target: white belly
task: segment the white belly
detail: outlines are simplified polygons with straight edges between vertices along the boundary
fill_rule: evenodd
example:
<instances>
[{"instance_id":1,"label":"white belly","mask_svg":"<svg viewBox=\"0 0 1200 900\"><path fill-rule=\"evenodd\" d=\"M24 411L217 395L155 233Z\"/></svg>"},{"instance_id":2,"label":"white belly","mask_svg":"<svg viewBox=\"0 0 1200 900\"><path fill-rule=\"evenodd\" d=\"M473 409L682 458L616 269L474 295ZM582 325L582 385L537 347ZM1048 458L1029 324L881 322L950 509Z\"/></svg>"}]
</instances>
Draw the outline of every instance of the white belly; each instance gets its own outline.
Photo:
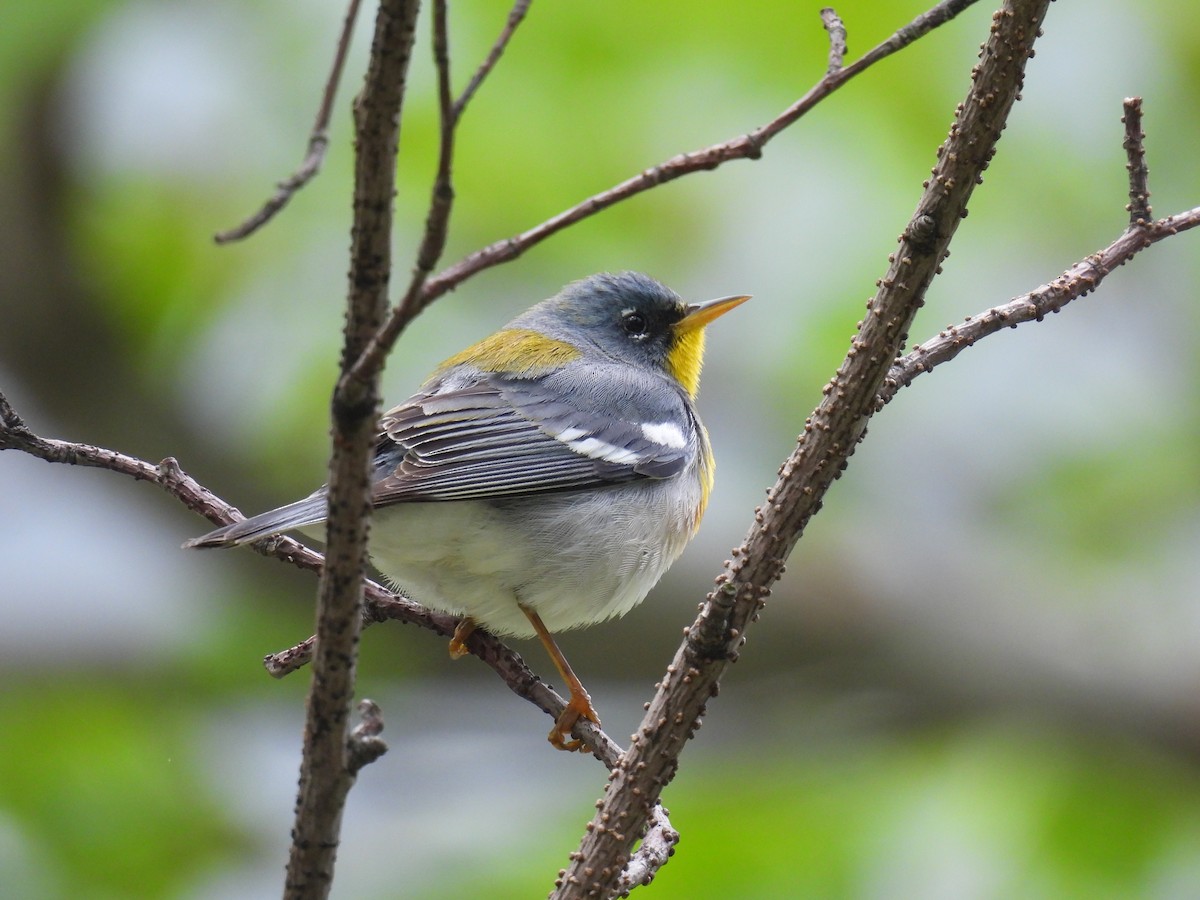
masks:
<instances>
[{"instance_id":1,"label":"white belly","mask_svg":"<svg viewBox=\"0 0 1200 900\"><path fill-rule=\"evenodd\" d=\"M680 485L694 483L685 475L684 481L642 482L583 492L566 492L506 500L439 502L394 504L375 510L369 549L375 566L394 584L418 602L431 608L471 617L494 634L530 637L535 633L517 603L535 610L552 633L582 626L625 614L642 600L681 552L694 531L699 485L692 496L673 498Z\"/></svg>"}]
</instances>

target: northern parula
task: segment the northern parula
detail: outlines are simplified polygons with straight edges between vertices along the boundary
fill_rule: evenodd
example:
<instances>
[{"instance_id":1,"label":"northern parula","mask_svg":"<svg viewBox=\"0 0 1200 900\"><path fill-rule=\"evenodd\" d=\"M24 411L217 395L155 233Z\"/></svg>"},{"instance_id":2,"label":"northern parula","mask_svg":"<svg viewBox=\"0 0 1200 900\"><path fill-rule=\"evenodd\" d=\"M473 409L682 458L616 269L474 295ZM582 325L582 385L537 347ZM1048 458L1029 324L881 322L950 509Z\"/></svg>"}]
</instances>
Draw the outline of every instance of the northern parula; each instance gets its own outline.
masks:
<instances>
[{"instance_id":1,"label":"northern parula","mask_svg":"<svg viewBox=\"0 0 1200 900\"><path fill-rule=\"evenodd\" d=\"M463 616L451 644L451 655L460 656L476 623L499 636L539 637L570 690L570 702L549 733L550 742L560 749L580 749L569 733L580 717L600 723L587 694L551 635L622 615L642 601L697 530L712 486L715 461L694 404L702 364L705 325L750 298L741 295L691 304L646 274L597 274L572 284L514 319L501 330L443 362L412 397L382 416L374 459L373 520L368 548L374 565L394 585L427 607ZM231 547L292 529L322 537L327 501L324 487L303 499L189 540L184 547Z\"/></svg>"}]
</instances>

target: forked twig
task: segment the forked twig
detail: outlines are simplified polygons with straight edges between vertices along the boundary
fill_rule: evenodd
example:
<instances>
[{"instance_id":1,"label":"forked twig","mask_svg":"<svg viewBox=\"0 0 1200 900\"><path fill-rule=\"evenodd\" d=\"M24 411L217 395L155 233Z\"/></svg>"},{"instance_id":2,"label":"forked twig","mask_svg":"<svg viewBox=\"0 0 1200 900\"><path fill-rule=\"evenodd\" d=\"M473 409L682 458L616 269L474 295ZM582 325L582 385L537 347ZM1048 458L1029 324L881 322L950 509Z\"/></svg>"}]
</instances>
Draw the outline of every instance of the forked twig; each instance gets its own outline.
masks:
<instances>
[{"instance_id":1,"label":"forked twig","mask_svg":"<svg viewBox=\"0 0 1200 900\"><path fill-rule=\"evenodd\" d=\"M1140 97L1124 100L1125 147L1127 159L1130 223L1122 234L1108 246L1077 262L1055 279L1023 295L968 318L961 324L949 326L895 361L877 398L880 408L917 377L950 360L982 338L1001 330L1044 318L1061 310L1066 304L1095 290L1107 275L1153 244L1200 225L1200 206L1156 221L1150 218L1148 171L1145 156Z\"/></svg>"}]
</instances>

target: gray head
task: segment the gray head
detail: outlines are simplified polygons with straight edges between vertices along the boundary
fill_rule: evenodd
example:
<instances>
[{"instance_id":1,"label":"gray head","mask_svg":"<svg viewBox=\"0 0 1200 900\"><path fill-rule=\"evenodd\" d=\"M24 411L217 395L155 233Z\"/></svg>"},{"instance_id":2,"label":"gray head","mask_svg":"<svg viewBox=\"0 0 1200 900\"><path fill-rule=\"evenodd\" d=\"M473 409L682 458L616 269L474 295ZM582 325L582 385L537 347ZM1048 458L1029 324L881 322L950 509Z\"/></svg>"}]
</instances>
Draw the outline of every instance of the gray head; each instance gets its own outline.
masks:
<instances>
[{"instance_id":1,"label":"gray head","mask_svg":"<svg viewBox=\"0 0 1200 900\"><path fill-rule=\"evenodd\" d=\"M588 343L606 356L659 372L665 371L681 383L690 394L695 394L704 350L703 325L749 298L740 296L701 303L689 303L657 280L637 272L597 274L568 285L553 297L536 305L511 323L509 327L532 327L546 335L576 345Z\"/></svg>"}]
</instances>

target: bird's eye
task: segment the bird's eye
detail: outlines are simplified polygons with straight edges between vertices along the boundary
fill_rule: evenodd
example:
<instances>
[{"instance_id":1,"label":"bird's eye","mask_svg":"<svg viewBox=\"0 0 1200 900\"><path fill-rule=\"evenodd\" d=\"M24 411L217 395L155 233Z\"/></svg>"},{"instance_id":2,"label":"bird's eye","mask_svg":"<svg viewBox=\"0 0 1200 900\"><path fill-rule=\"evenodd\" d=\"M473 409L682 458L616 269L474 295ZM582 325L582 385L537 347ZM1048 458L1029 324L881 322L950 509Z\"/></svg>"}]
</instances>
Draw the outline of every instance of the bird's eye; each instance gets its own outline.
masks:
<instances>
[{"instance_id":1,"label":"bird's eye","mask_svg":"<svg viewBox=\"0 0 1200 900\"><path fill-rule=\"evenodd\" d=\"M645 316L634 310L627 310L622 314L621 323L623 330L632 337L643 337L647 334L648 325Z\"/></svg>"}]
</instances>

